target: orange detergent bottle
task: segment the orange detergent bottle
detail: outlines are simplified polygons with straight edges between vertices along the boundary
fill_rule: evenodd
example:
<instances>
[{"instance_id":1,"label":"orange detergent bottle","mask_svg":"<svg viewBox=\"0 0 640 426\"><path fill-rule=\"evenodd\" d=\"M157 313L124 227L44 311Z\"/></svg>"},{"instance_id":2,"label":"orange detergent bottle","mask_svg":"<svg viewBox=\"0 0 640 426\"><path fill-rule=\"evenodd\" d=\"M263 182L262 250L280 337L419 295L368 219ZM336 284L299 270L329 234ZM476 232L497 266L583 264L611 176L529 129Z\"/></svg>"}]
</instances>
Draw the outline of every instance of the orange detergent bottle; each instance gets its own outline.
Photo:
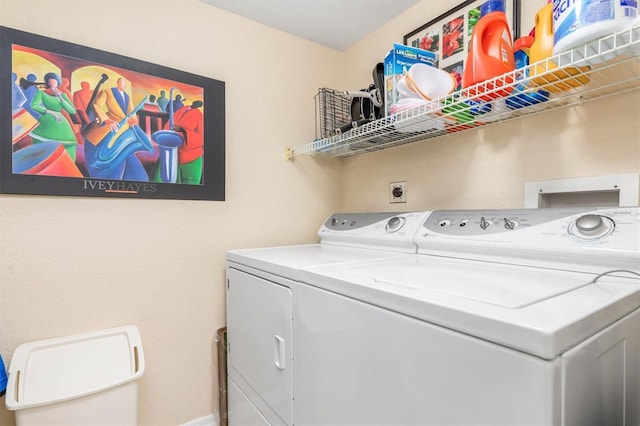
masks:
<instances>
[{"instance_id":1,"label":"orange detergent bottle","mask_svg":"<svg viewBox=\"0 0 640 426\"><path fill-rule=\"evenodd\" d=\"M535 64L530 73L533 77L532 82L533 85L541 86L544 90L555 93L568 90L574 87L578 87L589 82L590 78L585 73L591 69L587 66L583 67L565 67L559 68L555 62L546 59L552 56L554 45L553 22L553 3L549 2L537 12L535 19L535 39L530 49L529 53L530 63Z\"/></svg>"},{"instance_id":2,"label":"orange detergent bottle","mask_svg":"<svg viewBox=\"0 0 640 426\"><path fill-rule=\"evenodd\" d=\"M512 36L505 12L505 0L489 0L481 5L481 17L473 29L469 49L462 80L462 87L468 90L468 97L487 101L509 95L512 89L515 65ZM505 86L502 90L498 88ZM502 76L493 80L497 76Z\"/></svg>"}]
</instances>

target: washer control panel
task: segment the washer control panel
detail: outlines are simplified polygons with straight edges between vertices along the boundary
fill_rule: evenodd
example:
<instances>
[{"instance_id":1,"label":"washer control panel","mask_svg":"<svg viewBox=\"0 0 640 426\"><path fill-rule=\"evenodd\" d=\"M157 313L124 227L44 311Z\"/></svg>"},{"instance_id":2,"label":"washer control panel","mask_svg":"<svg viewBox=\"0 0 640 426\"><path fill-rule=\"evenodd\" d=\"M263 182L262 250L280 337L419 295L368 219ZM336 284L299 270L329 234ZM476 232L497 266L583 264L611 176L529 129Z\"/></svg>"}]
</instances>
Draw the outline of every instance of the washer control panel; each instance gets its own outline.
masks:
<instances>
[{"instance_id":1,"label":"washer control panel","mask_svg":"<svg viewBox=\"0 0 640 426\"><path fill-rule=\"evenodd\" d=\"M539 209L523 209L519 210L451 210L433 211L422 227L437 233L449 235L483 235L507 232L529 227L561 218L567 215L566 211L561 212L550 209L543 211Z\"/></svg>"},{"instance_id":2,"label":"washer control panel","mask_svg":"<svg viewBox=\"0 0 640 426\"><path fill-rule=\"evenodd\" d=\"M579 209L532 209L510 210L481 210L433 211L423 225L425 229L439 234L465 236L496 234L509 232L572 217L566 230L570 234L576 238L587 240L593 240L605 237L615 230L616 224L615 219L604 213L593 212L587 208Z\"/></svg>"},{"instance_id":3,"label":"washer control panel","mask_svg":"<svg viewBox=\"0 0 640 426\"><path fill-rule=\"evenodd\" d=\"M640 208L636 207L588 208L557 208L502 210L436 210L429 215L415 236L419 253L456 255L460 253L480 258L494 256L533 259L563 260L598 265L625 265L635 270L640 268Z\"/></svg>"}]
</instances>

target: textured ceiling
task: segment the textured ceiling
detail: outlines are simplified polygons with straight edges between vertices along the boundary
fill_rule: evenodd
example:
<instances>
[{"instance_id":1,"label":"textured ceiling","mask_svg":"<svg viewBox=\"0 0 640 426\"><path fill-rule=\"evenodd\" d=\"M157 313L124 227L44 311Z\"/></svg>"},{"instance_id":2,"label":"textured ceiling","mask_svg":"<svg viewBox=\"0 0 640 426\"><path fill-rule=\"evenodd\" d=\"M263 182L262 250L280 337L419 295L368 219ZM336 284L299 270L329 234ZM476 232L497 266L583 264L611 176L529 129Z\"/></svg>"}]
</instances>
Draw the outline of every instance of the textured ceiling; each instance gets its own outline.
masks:
<instances>
[{"instance_id":1,"label":"textured ceiling","mask_svg":"<svg viewBox=\"0 0 640 426\"><path fill-rule=\"evenodd\" d=\"M420 1L421 0L200 0L206 3L294 35L340 51L343 51L374 30Z\"/></svg>"}]
</instances>

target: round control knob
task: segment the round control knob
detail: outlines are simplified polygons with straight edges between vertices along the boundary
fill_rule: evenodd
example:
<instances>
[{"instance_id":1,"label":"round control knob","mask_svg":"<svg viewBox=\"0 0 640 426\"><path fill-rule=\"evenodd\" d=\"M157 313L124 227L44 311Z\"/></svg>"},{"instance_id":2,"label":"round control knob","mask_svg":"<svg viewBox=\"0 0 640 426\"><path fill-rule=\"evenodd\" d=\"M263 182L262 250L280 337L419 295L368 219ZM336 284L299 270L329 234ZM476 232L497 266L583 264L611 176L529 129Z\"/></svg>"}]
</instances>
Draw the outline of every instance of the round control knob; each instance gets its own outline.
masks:
<instances>
[{"instance_id":1,"label":"round control knob","mask_svg":"<svg viewBox=\"0 0 640 426\"><path fill-rule=\"evenodd\" d=\"M591 233L596 232L605 226L605 225L601 216L592 214L588 214L580 217L576 221L576 227L580 232L587 233Z\"/></svg>"},{"instance_id":2,"label":"round control knob","mask_svg":"<svg viewBox=\"0 0 640 426\"><path fill-rule=\"evenodd\" d=\"M387 233L388 232L395 232L402 228L405 222L405 218L401 217L394 216L388 220L385 227Z\"/></svg>"},{"instance_id":3,"label":"round control knob","mask_svg":"<svg viewBox=\"0 0 640 426\"><path fill-rule=\"evenodd\" d=\"M611 233L615 227L615 223L607 217L594 214L587 214L579 217L570 227L570 232L575 236L581 239L592 240L603 237Z\"/></svg>"}]
</instances>

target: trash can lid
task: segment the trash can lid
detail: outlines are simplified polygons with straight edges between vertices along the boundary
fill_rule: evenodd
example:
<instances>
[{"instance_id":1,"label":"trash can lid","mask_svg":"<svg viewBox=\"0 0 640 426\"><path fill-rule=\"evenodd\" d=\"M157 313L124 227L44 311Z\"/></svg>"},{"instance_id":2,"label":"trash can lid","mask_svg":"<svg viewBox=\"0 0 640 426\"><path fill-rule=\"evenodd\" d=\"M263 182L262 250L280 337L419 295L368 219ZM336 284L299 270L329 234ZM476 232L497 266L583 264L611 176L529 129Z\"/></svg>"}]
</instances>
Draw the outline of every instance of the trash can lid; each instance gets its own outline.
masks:
<instances>
[{"instance_id":1,"label":"trash can lid","mask_svg":"<svg viewBox=\"0 0 640 426\"><path fill-rule=\"evenodd\" d=\"M21 345L15 350L9 366L9 384L7 389L6 404L11 411L77 398L118 386L136 379L144 373L144 360L140 335L137 327L132 325L87 333L37 341Z\"/></svg>"}]
</instances>

